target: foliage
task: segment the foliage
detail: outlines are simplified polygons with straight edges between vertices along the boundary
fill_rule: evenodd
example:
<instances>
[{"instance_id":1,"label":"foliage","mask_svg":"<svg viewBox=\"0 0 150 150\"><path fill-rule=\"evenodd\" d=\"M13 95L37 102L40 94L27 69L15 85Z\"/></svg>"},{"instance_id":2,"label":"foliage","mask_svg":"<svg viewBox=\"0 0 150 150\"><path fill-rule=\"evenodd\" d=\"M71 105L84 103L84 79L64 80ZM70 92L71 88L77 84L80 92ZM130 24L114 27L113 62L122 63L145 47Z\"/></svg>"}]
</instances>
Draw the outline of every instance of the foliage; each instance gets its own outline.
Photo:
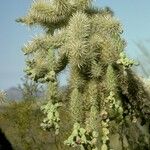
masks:
<instances>
[{"instance_id":1,"label":"foliage","mask_svg":"<svg viewBox=\"0 0 150 150\"><path fill-rule=\"evenodd\" d=\"M9 141L11 143L14 150L29 150L33 149L42 150L50 150L48 149L57 150L69 150L69 148L61 146L63 145L61 141L64 141L69 134L70 125L69 121L70 121L67 113L67 109L63 109L59 110L60 112L60 119L64 121L61 122L61 127L59 133L60 137L56 137L54 133L52 131L46 132L48 131L43 131L43 128L39 126L44 117L44 116L40 109L41 109L41 105L43 107L46 102L42 100L43 101L39 101L39 99L33 100L22 100L18 102L12 101L10 101L4 105L0 105L0 127L5 134ZM68 88L66 87L62 87L64 88L60 88L60 92L58 97L60 102L62 99L66 104L66 97L68 92Z\"/></svg>"},{"instance_id":2,"label":"foliage","mask_svg":"<svg viewBox=\"0 0 150 150\"><path fill-rule=\"evenodd\" d=\"M23 84L18 86L18 88L21 92L22 94L22 99L27 100L35 100L39 95L40 94L41 94L42 87L39 86L39 84L31 80L26 76L23 78L22 79Z\"/></svg>"},{"instance_id":3,"label":"foliage","mask_svg":"<svg viewBox=\"0 0 150 150\"><path fill-rule=\"evenodd\" d=\"M87 141L88 134L85 135L86 131L90 129L90 133L97 132L100 134L97 138L97 148L101 147L101 150L105 150L114 148L111 142L114 135L119 134L118 141L121 141L121 149L131 149L142 148L139 141L140 135L139 133L136 138L131 134L128 136L124 131L130 129L129 125L137 123L135 120L142 119L148 122L150 121L150 112L149 114L150 105L144 101L149 101L148 96L137 76L133 74L131 67L135 64L133 60L128 59L126 55L124 54L125 42L122 38L122 28L118 20L114 16L113 12L109 8L99 9L92 6L92 0L52 0L35 0L26 16L16 20L30 26L40 25L44 30L43 35L36 37L23 48L23 52L27 57L26 65L27 63L26 73L32 79L38 82L47 83L47 97L48 105L45 105L44 110L46 117L44 126L58 130L58 121L60 124L65 120L62 117L61 122L55 115L62 109L67 109L67 114L71 121L72 126L78 124L80 125L77 134L69 136L69 140L71 137L71 143L67 141L68 144L73 146L77 141L73 139L79 137L81 135L80 130L85 131L82 135ZM68 86L70 90L68 98L68 104L64 104L59 109L55 109L59 101L59 91L57 78L60 72L66 68L67 66L70 72ZM89 148L89 142L84 141L84 149L91 150L92 147ZM124 144L125 139L127 144Z\"/></svg>"},{"instance_id":4,"label":"foliage","mask_svg":"<svg viewBox=\"0 0 150 150\"><path fill-rule=\"evenodd\" d=\"M118 64L123 65L124 70L125 70L133 66L134 65L139 65L133 60L131 60L127 58L124 52L123 52L121 53L120 54L120 58L117 62Z\"/></svg>"},{"instance_id":5,"label":"foliage","mask_svg":"<svg viewBox=\"0 0 150 150\"><path fill-rule=\"evenodd\" d=\"M41 122L43 118L43 114L41 113L40 108L41 102L33 101L22 101L18 103L14 102L13 102L6 106L2 109L2 105L0 109L0 128L4 131L6 136L11 143L14 150L29 150L33 149L40 150L49 150L51 146L51 150L57 150L60 145L59 143L60 141L58 137L56 142L55 140L56 140L54 135L52 132L48 133L47 132L42 130L42 129L39 125Z\"/></svg>"},{"instance_id":6,"label":"foliage","mask_svg":"<svg viewBox=\"0 0 150 150\"><path fill-rule=\"evenodd\" d=\"M35 126L38 120L37 119L39 118L35 117L35 109L33 112L32 109L31 103L33 106L33 102L26 102L22 101L24 102L18 103L14 102L8 105L1 113L1 126L6 133L7 136L10 140L11 141L14 148L15 149L31 149L32 145L34 148L35 143L33 143L39 141L36 139L35 141L35 135L33 135L34 131L33 127L37 129L37 125ZM40 117L40 113L38 113L39 116L37 117ZM36 144L37 146L37 143Z\"/></svg>"}]
</instances>

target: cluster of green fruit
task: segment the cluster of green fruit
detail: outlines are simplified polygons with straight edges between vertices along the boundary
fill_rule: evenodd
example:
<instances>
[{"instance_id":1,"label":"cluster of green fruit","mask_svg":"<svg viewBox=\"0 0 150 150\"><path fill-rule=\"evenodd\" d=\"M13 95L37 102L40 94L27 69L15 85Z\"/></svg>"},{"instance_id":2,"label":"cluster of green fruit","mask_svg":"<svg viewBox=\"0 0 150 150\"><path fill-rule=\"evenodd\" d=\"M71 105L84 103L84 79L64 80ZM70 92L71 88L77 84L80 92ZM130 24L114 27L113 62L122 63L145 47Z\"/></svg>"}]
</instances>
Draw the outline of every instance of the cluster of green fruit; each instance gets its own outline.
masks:
<instances>
[{"instance_id":1,"label":"cluster of green fruit","mask_svg":"<svg viewBox=\"0 0 150 150\"><path fill-rule=\"evenodd\" d=\"M90 150L98 150L96 146L97 142L98 133L95 131L90 131L89 129L89 131L79 126L81 125L79 123L75 123L74 126L73 131L69 138L64 142L65 144L73 147L80 146L81 148L81 149L85 150L90 148Z\"/></svg>"},{"instance_id":2,"label":"cluster of green fruit","mask_svg":"<svg viewBox=\"0 0 150 150\"><path fill-rule=\"evenodd\" d=\"M52 127L55 131L55 134L58 134L59 132L60 125L59 127L59 125L60 119L58 111L58 108L62 105L59 103L57 103L53 105L53 104L49 102L48 104L42 106L41 109L43 112L43 113L47 115L47 116L43 121L41 124L41 127L45 130L50 130Z\"/></svg>"}]
</instances>

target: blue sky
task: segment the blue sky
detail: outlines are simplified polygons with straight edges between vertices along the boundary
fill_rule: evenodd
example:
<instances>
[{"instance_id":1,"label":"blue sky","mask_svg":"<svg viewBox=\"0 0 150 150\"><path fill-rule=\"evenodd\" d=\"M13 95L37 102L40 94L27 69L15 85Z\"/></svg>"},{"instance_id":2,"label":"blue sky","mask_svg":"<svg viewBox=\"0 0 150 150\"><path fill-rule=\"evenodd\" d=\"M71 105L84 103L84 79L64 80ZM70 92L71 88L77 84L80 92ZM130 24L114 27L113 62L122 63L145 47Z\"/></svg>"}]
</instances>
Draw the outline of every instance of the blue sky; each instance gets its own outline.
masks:
<instances>
[{"instance_id":1,"label":"blue sky","mask_svg":"<svg viewBox=\"0 0 150 150\"><path fill-rule=\"evenodd\" d=\"M5 89L10 87L15 86L21 82L20 79L24 75L23 71L24 65L24 57L22 52L21 47L37 33L37 29L30 29L27 27L22 25L15 22L15 19L21 16L25 15L32 1L33 0L1 0L0 9L0 89ZM139 41L150 40L150 1L148 0L136 1L138 0L97 0L96 3L97 6L108 6L112 8L115 13L116 17L120 20L123 26L124 32L124 37L126 40L128 45L126 49L129 55L134 58L139 57L137 48L134 42Z\"/></svg>"}]
</instances>

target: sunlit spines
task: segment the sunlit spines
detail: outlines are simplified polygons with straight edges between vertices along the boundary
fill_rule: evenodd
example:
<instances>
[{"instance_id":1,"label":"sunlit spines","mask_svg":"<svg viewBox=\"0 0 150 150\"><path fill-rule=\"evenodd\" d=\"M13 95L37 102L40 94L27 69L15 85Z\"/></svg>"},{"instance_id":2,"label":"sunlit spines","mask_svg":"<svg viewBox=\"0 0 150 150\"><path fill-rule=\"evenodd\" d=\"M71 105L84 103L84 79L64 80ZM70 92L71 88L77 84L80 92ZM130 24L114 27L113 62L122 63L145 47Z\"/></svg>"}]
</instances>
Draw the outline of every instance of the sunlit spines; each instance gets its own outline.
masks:
<instances>
[{"instance_id":1,"label":"sunlit spines","mask_svg":"<svg viewBox=\"0 0 150 150\"><path fill-rule=\"evenodd\" d=\"M88 130L97 131L98 132L100 128L100 123L99 112L97 107L93 105L94 106L91 106L88 117L86 119L86 123L85 121L86 127Z\"/></svg>"},{"instance_id":2,"label":"sunlit spines","mask_svg":"<svg viewBox=\"0 0 150 150\"><path fill-rule=\"evenodd\" d=\"M80 10L84 11L90 7L91 7L92 3L93 0L70 0L71 5L77 9Z\"/></svg>"},{"instance_id":3,"label":"sunlit spines","mask_svg":"<svg viewBox=\"0 0 150 150\"><path fill-rule=\"evenodd\" d=\"M48 51L47 60L47 64L48 72L45 77L45 81L47 82L47 87L46 98L48 102L48 104L42 107L42 109L46 115L46 117L44 119L42 124L41 125L43 128L48 130L52 128L54 128L55 132L55 134L58 134L59 132L59 127L60 129L59 123L60 121L58 108L61 106L59 102L58 101L58 83L56 74L54 69L55 63L55 53L53 49L49 49Z\"/></svg>"},{"instance_id":4,"label":"sunlit spines","mask_svg":"<svg viewBox=\"0 0 150 150\"><path fill-rule=\"evenodd\" d=\"M109 33L109 36L113 34L121 34L123 32L122 27L118 20L110 14L106 13L107 14L103 14L99 13L101 14L96 14L91 17L91 22L93 22L92 27L93 27L93 31L96 33L97 32L101 33L99 32L104 32Z\"/></svg>"},{"instance_id":5,"label":"sunlit spines","mask_svg":"<svg viewBox=\"0 0 150 150\"><path fill-rule=\"evenodd\" d=\"M119 57L119 53L123 50L124 46L124 42L121 38L122 28L118 21L115 19L109 14L101 15L103 14L96 14L91 17L91 27L92 25L91 31L92 37L91 35L90 42L91 46L93 45L97 52L98 54L98 48L101 57L101 61L102 61L105 63L112 63L116 61Z\"/></svg>"},{"instance_id":6,"label":"sunlit spines","mask_svg":"<svg viewBox=\"0 0 150 150\"><path fill-rule=\"evenodd\" d=\"M106 75L106 84L109 92L112 91L116 93L118 92L118 88L117 90L118 86L117 83L117 79L114 68L111 63L109 66L108 64Z\"/></svg>"},{"instance_id":7,"label":"sunlit spines","mask_svg":"<svg viewBox=\"0 0 150 150\"><path fill-rule=\"evenodd\" d=\"M76 12L70 20L69 25L67 31L68 31L67 38L67 44L66 46L69 52L69 60L72 65L81 66L85 63L86 56L88 51L88 38L90 34L90 25L89 20L86 14L85 14L81 12Z\"/></svg>"},{"instance_id":8,"label":"sunlit spines","mask_svg":"<svg viewBox=\"0 0 150 150\"><path fill-rule=\"evenodd\" d=\"M91 82L90 80L88 84L87 95L86 102L89 106L88 105L89 109L89 110L86 116L86 123L85 121L86 127L87 129L93 131L97 131L98 133L100 125L98 124L100 124L99 111L99 107L98 92L97 80L93 79L91 79Z\"/></svg>"},{"instance_id":9,"label":"sunlit spines","mask_svg":"<svg viewBox=\"0 0 150 150\"><path fill-rule=\"evenodd\" d=\"M91 77L98 79L98 78L102 77L103 73L103 67L101 63L102 62L98 62L94 60L95 61L90 62L92 63L91 68Z\"/></svg>"},{"instance_id":10,"label":"sunlit spines","mask_svg":"<svg viewBox=\"0 0 150 150\"><path fill-rule=\"evenodd\" d=\"M70 88L74 88L78 87L79 89L79 90L83 91L85 87L86 83L86 80L84 74L82 74L81 69L77 67L71 66L69 66L70 72L70 76L71 76L69 80L69 84Z\"/></svg>"},{"instance_id":11,"label":"sunlit spines","mask_svg":"<svg viewBox=\"0 0 150 150\"><path fill-rule=\"evenodd\" d=\"M52 24L57 24L62 21L64 21L68 18L72 11L71 6L70 8L69 3L66 1L62 3L61 1L48 1L36 0L32 5L27 16L21 18L16 21L24 23L28 25L35 25L37 24L42 26L47 24L48 25L49 23L49 27Z\"/></svg>"},{"instance_id":12,"label":"sunlit spines","mask_svg":"<svg viewBox=\"0 0 150 150\"><path fill-rule=\"evenodd\" d=\"M37 82L39 79L44 78L47 73L48 73L47 62L46 63L44 55L42 58L42 55L39 54L41 53L37 53L37 55L31 58L27 58L26 61L26 65L27 65L25 69L24 70L27 75L33 80ZM40 55L41 57L38 56Z\"/></svg>"},{"instance_id":13,"label":"sunlit spines","mask_svg":"<svg viewBox=\"0 0 150 150\"><path fill-rule=\"evenodd\" d=\"M64 46L64 45L66 41L66 36L67 32L66 28L62 28L64 27L61 28L56 30L55 31L52 37L53 41L52 43L52 47L55 49L57 49L63 46Z\"/></svg>"},{"instance_id":14,"label":"sunlit spines","mask_svg":"<svg viewBox=\"0 0 150 150\"><path fill-rule=\"evenodd\" d=\"M87 88L89 97L88 98L91 106L99 107L98 106L98 90L97 81L95 80L91 80L90 82L89 80L88 86L88 90Z\"/></svg>"},{"instance_id":15,"label":"sunlit spines","mask_svg":"<svg viewBox=\"0 0 150 150\"><path fill-rule=\"evenodd\" d=\"M61 71L65 69L68 63L68 58L66 53L64 52L61 53L61 51L58 55L58 57L56 59L54 69L56 73L60 73Z\"/></svg>"},{"instance_id":16,"label":"sunlit spines","mask_svg":"<svg viewBox=\"0 0 150 150\"><path fill-rule=\"evenodd\" d=\"M74 88L71 93L70 98L70 106L71 116L74 123L76 122L83 123L84 119L83 121L84 117L83 119L83 104L82 95L78 88Z\"/></svg>"},{"instance_id":17,"label":"sunlit spines","mask_svg":"<svg viewBox=\"0 0 150 150\"><path fill-rule=\"evenodd\" d=\"M108 117L114 117L115 115L116 120L119 119L120 119L120 122L122 118L123 120L123 107L121 98L119 92L119 85L117 79L117 75L113 66L111 65L109 65L107 69L106 78L106 82L108 91L108 95L107 93L105 102L106 103L108 112L110 116Z\"/></svg>"},{"instance_id":18,"label":"sunlit spines","mask_svg":"<svg viewBox=\"0 0 150 150\"><path fill-rule=\"evenodd\" d=\"M97 57L98 62L99 61L101 60L101 63L108 64L116 62L119 58L119 54L124 46L123 45L122 41L118 39L117 41L115 38L110 37L110 35L108 35L108 34L104 32L100 33L97 32L97 33L92 34L90 40L91 53L91 57Z\"/></svg>"},{"instance_id":19,"label":"sunlit spines","mask_svg":"<svg viewBox=\"0 0 150 150\"><path fill-rule=\"evenodd\" d=\"M33 53L37 51L40 51L47 52L49 48L53 48L54 49L58 48L64 44L66 36L66 32L65 29L60 29L58 33L58 31L53 34L55 35L49 35L51 34L46 35L46 34L38 36L36 36L32 39L33 40L29 42L22 48L22 52L23 51L25 55L27 55L31 53Z\"/></svg>"}]
</instances>

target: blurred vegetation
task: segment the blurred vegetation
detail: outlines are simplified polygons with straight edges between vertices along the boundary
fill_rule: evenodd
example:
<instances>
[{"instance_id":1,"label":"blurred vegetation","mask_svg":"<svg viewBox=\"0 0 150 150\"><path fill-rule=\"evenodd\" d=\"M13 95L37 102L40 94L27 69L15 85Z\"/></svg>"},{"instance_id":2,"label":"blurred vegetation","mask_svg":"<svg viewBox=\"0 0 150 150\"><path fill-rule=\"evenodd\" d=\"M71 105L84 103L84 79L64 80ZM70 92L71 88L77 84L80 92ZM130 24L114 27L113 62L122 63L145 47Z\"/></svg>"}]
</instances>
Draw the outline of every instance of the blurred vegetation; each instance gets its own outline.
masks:
<instances>
[{"instance_id":1,"label":"blurred vegetation","mask_svg":"<svg viewBox=\"0 0 150 150\"><path fill-rule=\"evenodd\" d=\"M36 104L34 101L23 101L19 103L15 102L14 102L5 107L5 110L3 107L3 111L1 114L1 120L0 125L3 131L5 131L5 133L8 138L11 142L14 149L28 150L29 149L40 149L42 142L45 146L44 141L45 137L44 133L42 133L39 126L41 114L39 110L36 108L35 110ZM43 134L41 139L41 134Z\"/></svg>"},{"instance_id":2,"label":"blurred vegetation","mask_svg":"<svg viewBox=\"0 0 150 150\"><path fill-rule=\"evenodd\" d=\"M42 120L42 115L38 105L35 101L23 101L19 103L14 102L3 108L3 112L0 113L0 129L1 127L3 132L4 131L6 136L11 143L14 149L17 150L47 150L51 149L53 150L57 149L58 143L56 143L54 134L50 132L51 133L42 130L40 126L40 124Z\"/></svg>"},{"instance_id":3,"label":"blurred vegetation","mask_svg":"<svg viewBox=\"0 0 150 150\"><path fill-rule=\"evenodd\" d=\"M37 97L41 96L44 92L44 91L43 87L34 81L31 80L31 78L30 80L28 76L26 76L20 80L22 80L22 85L20 85L19 84L18 89L21 91L23 100L33 100L37 99Z\"/></svg>"},{"instance_id":4,"label":"blurred vegetation","mask_svg":"<svg viewBox=\"0 0 150 150\"><path fill-rule=\"evenodd\" d=\"M0 127L5 134L8 140L11 143L14 150L68 150L69 148L64 146L63 142L66 138L68 135L70 126L69 115L66 108L67 106L68 105L64 106L66 109L61 109L61 113L60 117L64 120L61 124L62 127L60 132L60 136L57 136L51 131L48 132L43 130L40 126L41 123L43 119L43 114L40 109L41 105L47 102L46 100L44 101L39 101L38 98L34 99L34 100L29 97L28 101L26 98L21 100L23 101L15 102L17 101L6 102L5 105L1 105L0 108ZM59 101L67 101L66 96L68 94L68 90L65 86L60 89Z\"/></svg>"},{"instance_id":5,"label":"blurred vegetation","mask_svg":"<svg viewBox=\"0 0 150 150\"><path fill-rule=\"evenodd\" d=\"M1 105L0 110L0 127L12 145L14 150L68 150L71 148L66 147L63 142L69 135L71 133L72 125L70 114L68 110L68 102L67 98L70 92L70 90L66 87L62 87L61 89L60 87L59 101L62 102L62 100L64 105L62 109L61 107L60 114L61 122L60 127L61 125L59 137L58 135L57 137L53 131L46 132L48 131L43 131L41 127L40 128L40 124L42 121L44 116L40 109L41 105L42 105L48 102L47 101L27 100L23 100L19 102L14 101L6 105ZM139 123L134 123L129 120L128 120L126 125L124 126L123 130L120 129L119 131L124 133L122 134L124 134L122 138L128 137L129 143L130 144L135 147L130 147L130 149L144 150L148 150L149 149L148 145L150 139L149 132L147 128L148 124L146 124L142 127ZM111 144L115 149L120 150L121 146L121 144L118 139L120 139L119 134L115 134L115 131L118 129L115 122L110 123L112 127L111 131L112 135L110 135L111 140ZM146 88L148 84L145 80L142 80L145 86ZM128 144L125 138L124 140L124 144Z\"/></svg>"},{"instance_id":6,"label":"blurred vegetation","mask_svg":"<svg viewBox=\"0 0 150 150\"><path fill-rule=\"evenodd\" d=\"M135 43L138 48L139 51L137 52L139 52L138 57L139 55L138 60L140 64L138 70L140 73L141 74L146 77L150 77L150 46L149 42L145 41L146 42L137 42Z\"/></svg>"}]
</instances>

